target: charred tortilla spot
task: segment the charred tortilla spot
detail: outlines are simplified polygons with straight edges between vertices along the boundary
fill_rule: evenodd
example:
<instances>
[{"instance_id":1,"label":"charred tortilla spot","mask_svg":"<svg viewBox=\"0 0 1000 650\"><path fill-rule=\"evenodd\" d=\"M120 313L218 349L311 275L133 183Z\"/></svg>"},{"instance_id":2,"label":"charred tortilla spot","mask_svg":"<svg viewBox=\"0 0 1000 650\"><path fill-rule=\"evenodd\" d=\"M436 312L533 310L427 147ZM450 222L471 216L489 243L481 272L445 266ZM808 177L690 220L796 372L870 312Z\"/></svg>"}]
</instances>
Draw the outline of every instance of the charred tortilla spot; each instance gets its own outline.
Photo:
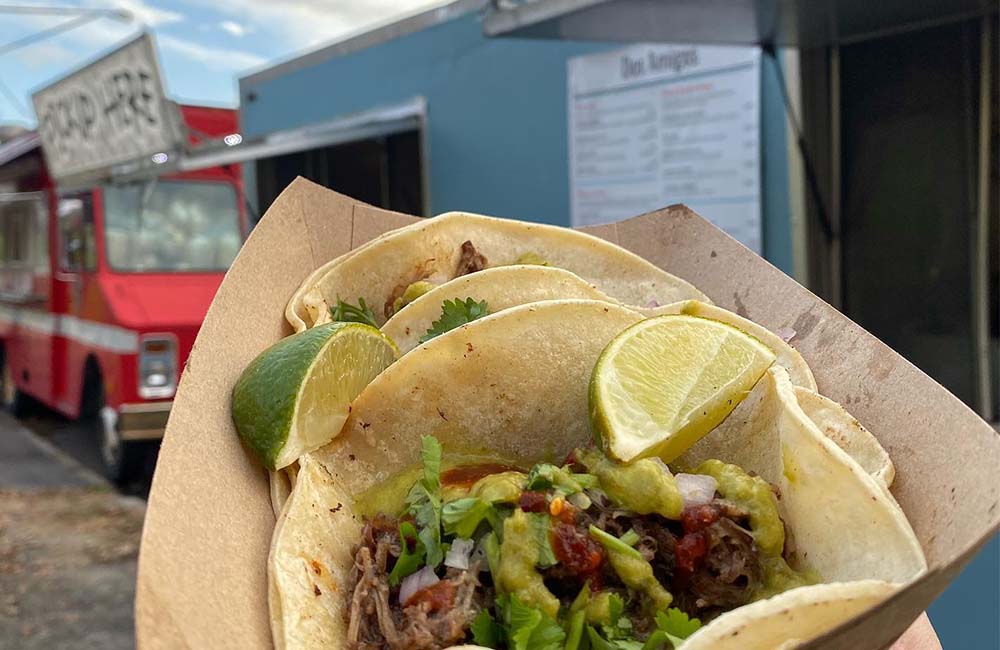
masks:
<instances>
[{"instance_id":1,"label":"charred tortilla spot","mask_svg":"<svg viewBox=\"0 0 1000 650\"><path fill-rule=\"evenodd\" d=\"M320 564L315 560L311 560L310 565L313 571L317 575L322 575L322 568Z\"/></svg>"},{"instance_id":2,"label":"charred tortilla spot","mask_svg":"<svg viewBox=\"0 0 1000 650\"><path fill-rule=\"evenodd\" d=\"M314 584L313 587L314 595L318 597L322 595L322 592L318 586Z\"/></svg>"}]
</instances>

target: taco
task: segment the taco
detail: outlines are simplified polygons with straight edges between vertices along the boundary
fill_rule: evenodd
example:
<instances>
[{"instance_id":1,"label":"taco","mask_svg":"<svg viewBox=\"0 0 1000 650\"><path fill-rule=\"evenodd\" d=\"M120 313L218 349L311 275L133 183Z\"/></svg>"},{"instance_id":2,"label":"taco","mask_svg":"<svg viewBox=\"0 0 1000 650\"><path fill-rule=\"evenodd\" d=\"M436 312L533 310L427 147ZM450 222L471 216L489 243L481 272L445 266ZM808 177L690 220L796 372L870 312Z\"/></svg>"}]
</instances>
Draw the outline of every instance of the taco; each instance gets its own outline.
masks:
<instances>
[{"instance_id":1,"label":"taco","mask_svg":"<svg viewBox=\"0 0 1000 650\"><path fill-rule=\"evenodd\" d=\"M844 419L846 412L811 405L807 415L785 369L774 364L724 422L668 466L653 457L619 465L590 444L588 386L595 363L609 342L643 316L627 308L599 301L567 300L519 305L449 331L408 353L372 381L355 400L343 432L327 446L300 459L297 481L276 525L268 566L273 635L278 648L441 648L465 644L519 649L772 648L813 638L879 601L927 569L923 553L903 513L887 491L887 470ZM852 457L860 448L865 464Z\"/></svg>"},{"instance_id":2,"label":"taco","mask_svg":"<svg viewBox=\"0 0 1000 650\"><path fill-rule=\"evenodd\" d=\"M546 300L569 299L584 299L620 303L573 273L556 267L536 265L512 265L492 268L459 277L434 287L399 310L380 329L391 338L403 354L435 335L435 326L446 314L447 302L468 301L483 305L483 313L493 313L519 305ZM760 340L776 352L778 364L787 369L793 383L811 391L816 391L816 383L811 371L799 353L783 339L756 323L719 307L697 300L686 300L656 307L624 306L645 316L669 314L687 314L720 321L736 327Z\"/></svg>"},{"instance_id":3,"label":"taco","mask_svg":"<svg viewBox=\"0 0 1000 650\"><path fill-rule=\"evenodd\" d=\"M291 298L286 309L286 318L296 332L329 321L342 303L368 310L376 325L381 325L397 311L434 287L454 278L490 268L515 264L547 265L571 271L621 303L651 307L689 299L708 301L707 297L689 283L664 271L633 253L599 238L563 228L456 212L451 212L389 232L330 262L313 272Z\"/></svg>"}]
</instances>

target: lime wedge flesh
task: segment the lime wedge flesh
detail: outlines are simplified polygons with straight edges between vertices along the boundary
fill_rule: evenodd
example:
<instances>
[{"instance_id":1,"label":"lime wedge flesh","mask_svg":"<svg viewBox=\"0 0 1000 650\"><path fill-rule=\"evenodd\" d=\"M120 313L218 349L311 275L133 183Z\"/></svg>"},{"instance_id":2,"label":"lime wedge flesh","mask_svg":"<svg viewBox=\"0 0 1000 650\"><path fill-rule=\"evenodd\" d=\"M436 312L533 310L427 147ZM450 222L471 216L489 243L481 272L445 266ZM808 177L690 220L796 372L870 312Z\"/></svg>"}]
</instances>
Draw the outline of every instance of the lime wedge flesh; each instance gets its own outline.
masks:
<instances>
[{"instance_id":1,"label":"lime wedge flesh","mask_svg":"<svg viewBox=\"0 0 1000 650\"><path fill-rule=\"evenodd\" d=\"M685 315L665 315L642 321L626 329L608 344L597 361L591 380L589 397L592 429L608 455L625 463L637 458L655 455L670 463L720 423L742 400L775 359L775 352L755 338L730 325L709 319Z\"/></svg>"},{"instance_id":2,"label":"lime wedge flesh","mask_svg":"<svg viewBox=\"0 0 1000 650\"><path fill-rule=\"evenodd\" d=\"M234 387L231 406L233 419L240 437L265 467L274 470L287 466L305 454L327 443L338 435L349 414L350 405L363 388L398 357L398 350L392 341L377 329L366 324L337 322L321 325L285 338L266 350L247 366Z\"/></svg>"}]
</instances>

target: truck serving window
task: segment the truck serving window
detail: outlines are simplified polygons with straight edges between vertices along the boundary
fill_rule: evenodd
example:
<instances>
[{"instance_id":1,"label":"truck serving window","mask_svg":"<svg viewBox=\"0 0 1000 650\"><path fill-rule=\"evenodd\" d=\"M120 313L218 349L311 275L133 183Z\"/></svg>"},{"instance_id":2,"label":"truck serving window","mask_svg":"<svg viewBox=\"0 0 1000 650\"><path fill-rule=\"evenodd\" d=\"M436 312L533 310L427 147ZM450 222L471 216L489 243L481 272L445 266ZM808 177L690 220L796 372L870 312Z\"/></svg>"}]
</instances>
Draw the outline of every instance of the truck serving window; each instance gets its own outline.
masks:
<instances>
[{"instance_id":1,"label":"truck serving window","mask_svg":"<svg viewBox=\"0 0 1000 650\"><path fill-rule=\"evenodd\" d=\"M61 266L68 271L94 270L96 266L96 252L92 195L88 192L75 195L59 197L58 214L60 229L61 251Z\"/></svg>"},{"instance_id":2,"label":"truck serving window","mask_svg":"<svg viewBox=\"0 0 1000 650\"><path fill-rule=\"evenodd\" d=\"M220 182L177 180L154 180L141 183L108 185L104 187L104 221L108 264L115 270L129 272L164 271L215 271L227 269L238 251L241 243L236 192L232 185Z\"/></svg>"}]
</instances>

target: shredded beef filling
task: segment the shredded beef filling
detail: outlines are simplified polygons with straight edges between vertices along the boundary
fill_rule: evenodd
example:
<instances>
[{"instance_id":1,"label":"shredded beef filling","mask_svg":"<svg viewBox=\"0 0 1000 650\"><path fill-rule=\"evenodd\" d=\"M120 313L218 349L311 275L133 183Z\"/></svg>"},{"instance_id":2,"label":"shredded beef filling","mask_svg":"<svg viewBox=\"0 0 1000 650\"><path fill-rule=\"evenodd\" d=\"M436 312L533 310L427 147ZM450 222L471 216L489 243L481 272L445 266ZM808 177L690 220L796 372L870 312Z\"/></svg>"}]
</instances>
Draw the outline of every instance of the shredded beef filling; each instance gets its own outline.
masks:
<instances>
[{"instance_id":1,"label":"shredded beef filling","mask_svg":"<svg viewBox=\"0 0 1000 650\"><path fill-rule=\"evenodd\" d=\"M567 607L587 583L592 591L610 591L621 596L636 633L649 634L653 621L639 599L623 583L608 560L608 551L587 533L591 524L620 538L631 530L637 538L634 547L652 566L655 578L674 595L673 606L706 622L721 613L750 602L764 582L764 568L749 525L749 513L734 503L718 498L707 504L685 508L678 522L655 515L640 515L616 506L600 491L592 492L591 506L583 510L565 502L557 513L548 507L545 493L525 491L517 503L523 511L552 514L549 542L558 563L539 571L547 588ZM404 607L399 602L399 587L391 587L388 576L403 549L398 530L399 520L381 514L367 521L354 554L348 622L348 642L353 650L436 650L472 641L470 627L477 614L495 603L490 573L480 573L480 563L473 560L467 570L448 568L439 582L415 593Z\"/></svg>"},{"instance_id":2,"label":"shredded beef filling","mask_svg":"<svg viewBox=\"0 0 1000 650\"><path fill-rule=\"evenodd\" d=\"M399 588L390 586L389 574L402 549L398 531L398 521L380 514L367 522L362 532L362 539L354 553L355 560L351 575L351 599L348 614L348 642L350 647L359 650L373 650L384 648L395 650L439 650L454 645L466 638L471 622L492 596L478 581L479 565L473 562L467 570L449 569L442 581L413 595L404 608L399 602Z\"/></svg>"},{"instance_id":3,"label":"shredded beef filling","mask_svg":"<svg viewBox=\"0 0 1000 650\"><path fill-rule=\"evenodd\" d=\"M477 251L471 241L467 240L461 246L460 256L455 275L456 277L480 271L487 267L488 261L486 257Z\"/></svg>"}]
</instances>

